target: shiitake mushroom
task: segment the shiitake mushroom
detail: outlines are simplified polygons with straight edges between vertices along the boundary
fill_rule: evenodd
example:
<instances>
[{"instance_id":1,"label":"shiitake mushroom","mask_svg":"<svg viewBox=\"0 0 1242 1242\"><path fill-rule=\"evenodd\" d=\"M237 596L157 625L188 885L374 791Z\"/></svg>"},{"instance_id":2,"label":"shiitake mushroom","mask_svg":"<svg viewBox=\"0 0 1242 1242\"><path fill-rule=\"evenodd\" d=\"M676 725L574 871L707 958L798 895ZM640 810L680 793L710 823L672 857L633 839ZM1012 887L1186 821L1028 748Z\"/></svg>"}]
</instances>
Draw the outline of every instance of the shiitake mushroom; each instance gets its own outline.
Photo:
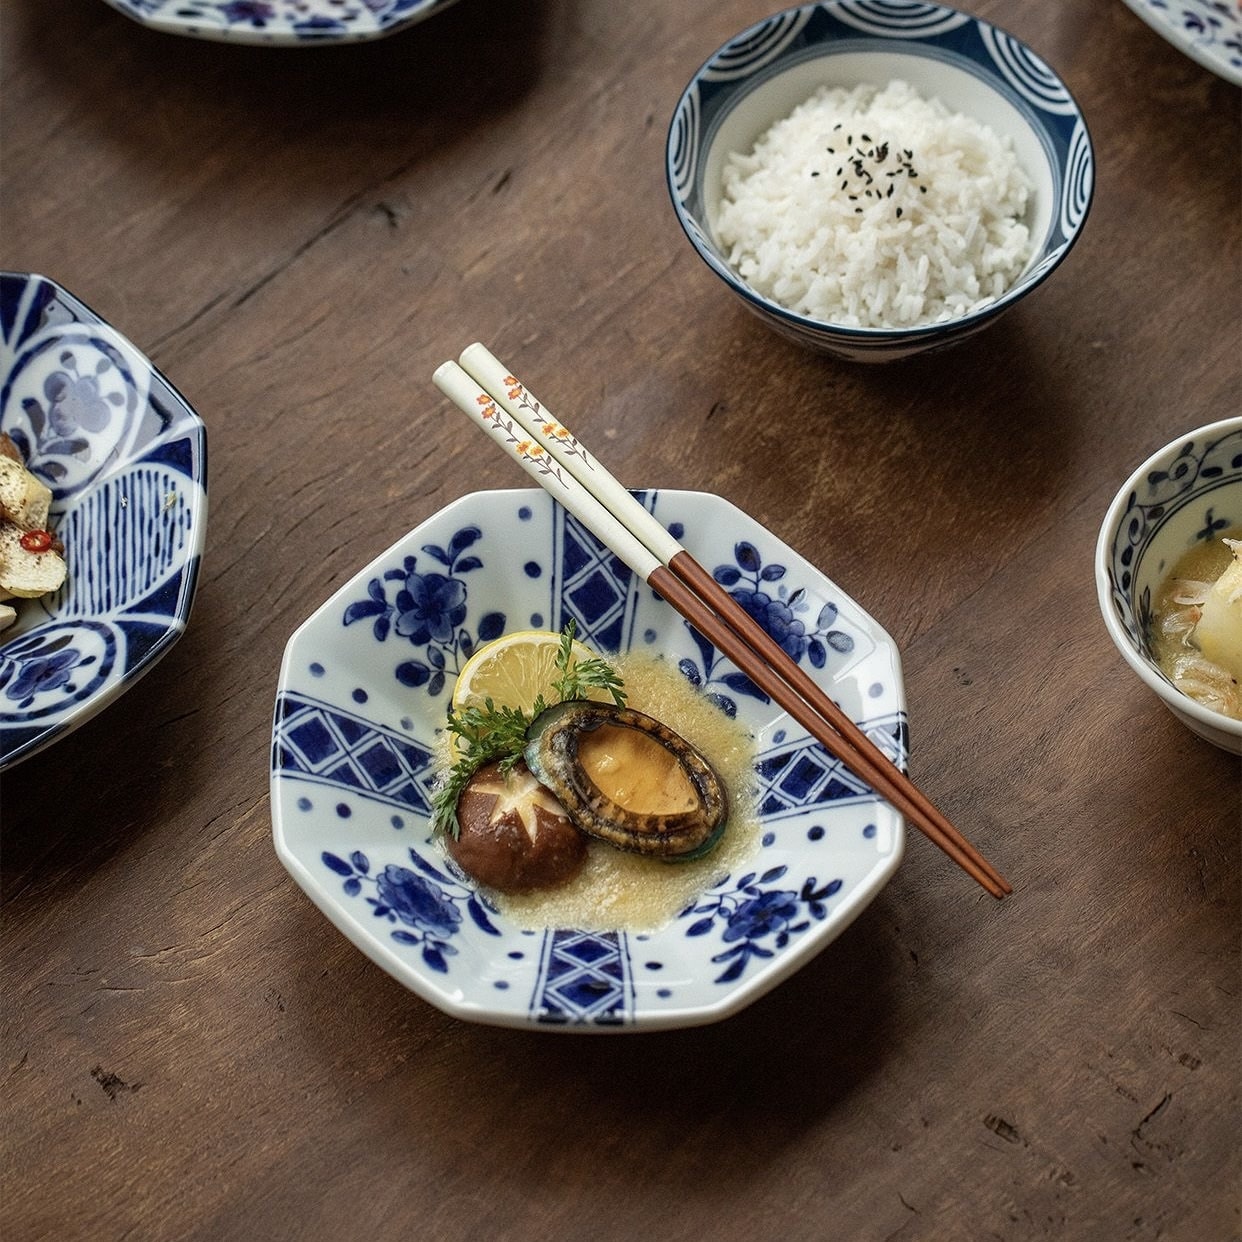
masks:
<instances>
[{"instance_id":1,"label":"shiitake mushroom","mask_svg":"<svg viewBox=\"0 0 1242 1242\"><path fill-rule=\"evenodd\" d=\"M531 773L521 760L505 773L498 762L484 765L473 774L457 800L458 833L445 835L445 846L449 854L465 872L481 884L506 894L517 894L564 885L577 875L586 859L587 841L552 795Z\"/></svg>"}]
</instances>

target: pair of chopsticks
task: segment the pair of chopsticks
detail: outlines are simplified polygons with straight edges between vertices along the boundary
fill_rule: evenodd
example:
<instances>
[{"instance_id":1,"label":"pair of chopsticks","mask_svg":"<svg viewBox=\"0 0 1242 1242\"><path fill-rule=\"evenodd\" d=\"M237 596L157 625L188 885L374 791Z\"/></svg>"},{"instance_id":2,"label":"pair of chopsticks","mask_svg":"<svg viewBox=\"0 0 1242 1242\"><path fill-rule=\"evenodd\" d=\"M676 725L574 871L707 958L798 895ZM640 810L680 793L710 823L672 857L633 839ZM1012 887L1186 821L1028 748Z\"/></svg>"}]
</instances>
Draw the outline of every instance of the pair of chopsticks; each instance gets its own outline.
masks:
<instances>
[{"instance_id":1,"label":"pair of chopsticks","mask_svg":"<svg viewBox=\"0 0 1242 1242\"><path fill-rule=\"evenodd\" d=\"M447 361L436 370L433 382L471 419L495 440L561 504L832 754L917 827L968 874L998 899L1013 891L1010 885L828 696L741 607L688 552L481 343L463 350L459 363Z\"/></svg>"}]
</instances>

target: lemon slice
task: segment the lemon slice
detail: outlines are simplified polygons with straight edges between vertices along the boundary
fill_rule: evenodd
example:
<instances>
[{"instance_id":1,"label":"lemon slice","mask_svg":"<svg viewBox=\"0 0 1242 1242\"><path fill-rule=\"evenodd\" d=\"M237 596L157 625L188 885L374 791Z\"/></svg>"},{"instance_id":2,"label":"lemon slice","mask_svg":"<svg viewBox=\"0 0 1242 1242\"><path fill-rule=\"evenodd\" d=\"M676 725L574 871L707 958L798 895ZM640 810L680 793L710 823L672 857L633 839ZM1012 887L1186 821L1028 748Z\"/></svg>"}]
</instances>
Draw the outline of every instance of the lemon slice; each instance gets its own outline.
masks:
<instances>
[{"instance_id":1,"label":"lemon slice","mask_svg":"<svg viewBox=\"0 0 1242 1242\"><path fill-rule=\"evenodd\" d=\"M471 706L482 706L489 697L496 707L521 708L528 711L541 694L550 705L558 698L552 687L559 674L556 662L562 639L559 633L539 630L525 630L507 634L480 647L463 667L453 691L452 706L454 713ZM595 655L591 650L576 640L572 642L570 667ZM588 697L599 700L609 700L611 696L602 690L591 690Z\"/></svg>"}]
</instances>

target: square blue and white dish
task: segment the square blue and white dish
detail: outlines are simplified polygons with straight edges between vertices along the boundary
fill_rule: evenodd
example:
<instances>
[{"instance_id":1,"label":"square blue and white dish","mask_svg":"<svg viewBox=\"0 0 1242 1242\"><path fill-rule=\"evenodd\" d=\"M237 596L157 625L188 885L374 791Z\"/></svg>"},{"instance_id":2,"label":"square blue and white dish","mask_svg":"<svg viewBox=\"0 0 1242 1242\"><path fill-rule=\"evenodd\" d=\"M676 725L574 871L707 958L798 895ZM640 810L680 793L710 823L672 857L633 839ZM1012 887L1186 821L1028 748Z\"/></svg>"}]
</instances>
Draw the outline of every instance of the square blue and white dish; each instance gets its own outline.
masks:
<instances>
[{"instance_id":1,"label":"square blue and white dish","mask_svg":"<svg viewBox=\"0 0 1242 1242\"><path fill-rule=\"evenodd\" d=\"M0 425L21 451L30 470L52 490L51 527L66 547L67 579L61 590L42 598L17 601L18 621L0 637L0 770L26 758L89 720L150 670L185 630L193 601L206 530L206 432L200 417L134 345L54 281L34 274L4 273L0 275Z\"/></svg>"},{"instance_id":2,"label":"square blue and white dish","mask_svg":"<svg viewBox=\"0 0 1242 1242\"><path fill-rule=\"evenodd\" d=\"M430 518L357 574L294 633L286 648L275 705L271 781L274 842L280 859L313 902L359 949L421 997L456 1017L496 1025L587 1033L692 1026L725 1018L769 991L831 942L879 892L901 862L904 819L827 753L540 489L470 493ZM513 925L447 858L428 828L435 748L458 673L477 645L517 628L562 629L572 618L579 638L602 653L642 650L664 658L748 726L756 742L755 776L761 828L756 855L662 928L639 934L557 927L534 931ZM905 768L907 738L905 695L897 649L873 619L822 573L736 507L712 494L663 490L635 494L782 644L896 763Z\"/></svg>"},{"instance_id":3,"label":"square blue and white dish","mask_svg":"<svg viewBox=\"0 0 1242 1242\"><path fill-rule=\"evenodd\" d=\"M393 34L425 19L449 6L456 0L104 0L108 4L139 23L159 31L196 38L237 43L304 47L332 43L367 41Z\"/></svg>"}]
</instances>

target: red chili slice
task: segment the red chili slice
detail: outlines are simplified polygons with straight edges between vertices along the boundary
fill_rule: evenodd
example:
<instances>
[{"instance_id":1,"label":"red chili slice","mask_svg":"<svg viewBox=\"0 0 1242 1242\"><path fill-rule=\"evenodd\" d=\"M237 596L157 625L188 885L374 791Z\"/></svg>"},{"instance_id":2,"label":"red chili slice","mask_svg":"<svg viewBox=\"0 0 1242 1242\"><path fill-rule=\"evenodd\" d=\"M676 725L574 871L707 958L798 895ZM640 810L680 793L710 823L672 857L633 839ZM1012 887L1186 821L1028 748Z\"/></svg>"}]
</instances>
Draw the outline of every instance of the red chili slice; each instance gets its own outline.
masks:
<instances>
[{"instance_id":1,"label":"red chili slice","mask_svg":"<svg viewBox=\"0 0 1242 1242\"><path fill-rule=\"evenodd\" d=\"M40 529L25 532L21 535L19 541L22 548L33 553L40 553L48 551L52 547L53 537L51 531Z\"/></svg>"}]
</instances>

